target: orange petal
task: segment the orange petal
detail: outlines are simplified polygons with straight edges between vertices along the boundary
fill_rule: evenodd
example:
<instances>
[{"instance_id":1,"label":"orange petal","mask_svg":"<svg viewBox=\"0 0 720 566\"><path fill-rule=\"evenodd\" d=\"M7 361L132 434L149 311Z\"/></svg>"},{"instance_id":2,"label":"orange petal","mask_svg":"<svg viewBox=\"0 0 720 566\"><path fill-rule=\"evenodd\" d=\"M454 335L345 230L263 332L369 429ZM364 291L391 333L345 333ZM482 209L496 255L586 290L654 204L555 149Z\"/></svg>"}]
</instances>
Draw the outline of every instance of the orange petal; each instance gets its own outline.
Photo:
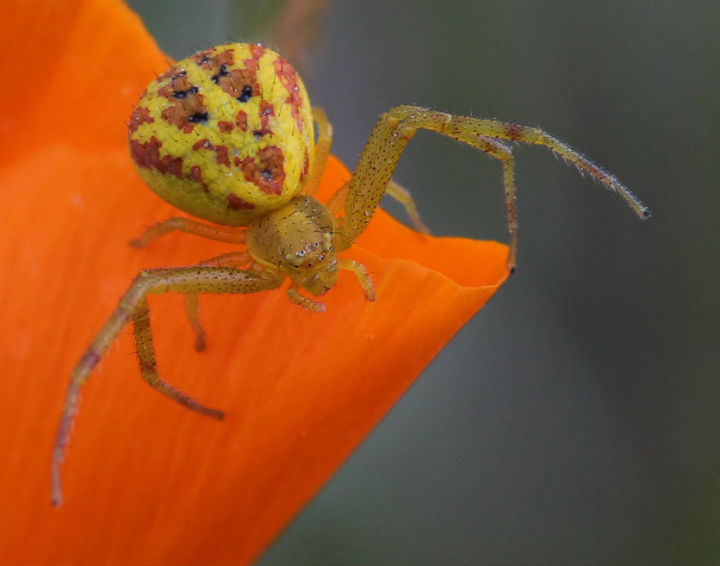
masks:
<instances>
[{"instance_id":1,"label":"orange petal","mask_svg":"<svg viewBox=\"0 0 720 566\"><path fill-rule=\"evenodd\" d=\"M127 155L124 126L136 97L166 62L135 16L118 2L90 0L54 9L46 2L19 1L5 12L0 36L10 40L2 56L5 66L11 61L23 92L0 91L3 107L23 109L0 116L0 133L11 142L0 158L3 221L0 225L0 294L4 299L1 350L4 392L0 397L0 445L5 456L0 473L0 561L7 563L114 563L197 564L246 563L257 556L342 463L444 344L482 305L506 278L507 247L496 243L422 237L379 213L348 256L363 262L372 274L379 298L367 303L353 276L345 272L326 298L327 313L317 315L289 303L282 291L247 296L202 296L201 307L210 345L205 353L196 353L180 295L164 295L150 298L160 369L164 378L208 405L228 411L226 420L218 423L177 406L148 388L140 378L128 328L86 385L63 470L64 504L50 508L50 457L67 381L74 364L140 268L188 264L229 250L229 246L182 235L167 237L140 251L126 245L149 224L177 213L142 186ZM349 173L333 159L322 182L325 195L343 183Z\"/></svg>"}]
</instances>

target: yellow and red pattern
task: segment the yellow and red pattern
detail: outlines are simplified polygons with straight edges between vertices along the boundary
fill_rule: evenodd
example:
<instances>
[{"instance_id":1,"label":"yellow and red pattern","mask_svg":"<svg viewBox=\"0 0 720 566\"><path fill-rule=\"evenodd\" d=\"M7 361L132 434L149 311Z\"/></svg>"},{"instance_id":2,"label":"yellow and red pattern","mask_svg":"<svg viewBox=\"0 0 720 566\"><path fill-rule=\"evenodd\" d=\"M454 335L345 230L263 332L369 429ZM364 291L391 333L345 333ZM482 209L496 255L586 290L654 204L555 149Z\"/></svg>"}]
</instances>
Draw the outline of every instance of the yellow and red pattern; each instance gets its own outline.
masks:
<instances>
[{"instance_id":1,"label":"yellow and red pattern","mask_svg":"<svg viewBox=\"0 0 720 566\"><path fill-rule=\"evenodd\" d=\"M311 107L305 87L291 65L275 52L260 45L235 43L217 46L197 53L178 62L149 85L134 109L129 124L129 142L132 158L142 178L155 193L181 210L218 224L242 226L257 216L281 206L302 190L314 148L314 131Z\"/></svg>"}]
</instances>

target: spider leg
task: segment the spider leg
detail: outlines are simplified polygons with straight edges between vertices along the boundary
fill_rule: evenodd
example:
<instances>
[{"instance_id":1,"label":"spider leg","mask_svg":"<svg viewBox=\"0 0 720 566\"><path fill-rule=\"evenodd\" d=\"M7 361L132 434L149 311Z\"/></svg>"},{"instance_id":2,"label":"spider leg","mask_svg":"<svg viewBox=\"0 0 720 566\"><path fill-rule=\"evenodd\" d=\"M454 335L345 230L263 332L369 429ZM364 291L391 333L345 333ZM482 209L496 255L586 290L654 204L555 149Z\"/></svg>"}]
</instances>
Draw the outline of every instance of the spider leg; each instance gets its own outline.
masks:
<instances>
[{"instance_id":1,"label":"spider leg","mask_svg":"<svg viewBox=\"0 0 720 566\"><path fill-rule=\"evenodd\" d=\"M363 264L355 260L344 258L338 258L338 268L352 271L355 275L368 300L373 302L375 299L375 290L371 279L368 274L367 270Z\"/></svg>"},{"instance_id":2,"label":"spider leg","mask_svg":"<svg viewBox=\"0 0 720 566\"><path fill-rule=\"evenodd\" d=\"M210 417L221 419L225 417L223 412L203 405L160 378L158 373L153 344L152 332L150 325L150 312L146 296L142 296L138 301L132 313L133 328L136 345L136 350L143 379L152 387L164 395L188 408Z\"/></svg>"},{"instance_id":3,"label":"spider leg","mask_svg":"<svg viewBox=\"0 0 720 566\"><path fill-rule=\"evenodd\" d=\"M199 311L198 293L187 293L185 296L186 313L192 329L196 335L195 348L198 351L203 351L206 346L206 334L200 320ZM196 264L197 267L229 267L238 268L246 265L251 262L250 254L246 251L241 252L231 252L214 257Z\"/></svg>"},{"instance_id":4,"label":"spider leg","mask_svg":"<svg viewBox=\"0 0 720 566\"><path fill-rule=\"evenodd\" d=\"M137 247L143 247L149 244L152 240L156 239L173 231L180 231L196 235L205 238L218 241L240 244L245 243L246 229L227 226L205 224L192 219L181 217L173 217L160 222L149 227L145 231L141 236L130 241L131 245Z\"/></svg>"},{"instance_id":5,"label":"spider leg","mask_svg":"<svg viewBox=\"0 0 720 566\"><path fill-rule=\"evenodd\" d=\"M331 196L325 204L332 216L336 216L342 212L345 206L345 202L347 197L348 189L350 185L350 181L347 181Z\"/></svg>"},{"instance_id":6,"label":"spider leg","mask_svg":"<svg viewBox=\"0 0 720 566\"><path fill-rule=\"evenodd\" d=\"M288 298L292 303L312 311L320 313L325 312L325 304L320 301L315 301L305 296L299 292L299 286L293 282L290 287L287 289L286 294Z\"/></svg>"},{"instance_id":7,"label":"spider leg","mask_svg":"<svg viewBox=\"0 0 720 566\"><path fill-rule=\"evenodd\" d=\"M518 223L515 203L516 199L516 191L514 175L515 165L511 147L493 138L471 135L458 134L451 137L478 149L498 159L503 167L503 180L505 196L507 230L510 243L507 264L510 271L514 271L517 257L518 235Z\"/></svg>"},{"instance_id":8,"label":"spider leg","mask_svg":"<svg viewBox=\"0 0 720 566\"><path fill-rule=\"evenodd\" d=\"M179 231L218 241L240 244L245 243L246 229L216 225L205 224L185 217L173 217L160 222L150 227L138 238L131 240L130 244L136 247L144 247L154 240L173 231ZM192 328L196 335L195 349L199 351L204 350L206 345L205 334L199 319L199 307L197 298L186 294L186 311ZM232 253L202 262L197 266L233 267L238 265L238 261L218 261L230 256L234 258L236 254ZM249 260L249 255L243 252L237 252L244 258Z\"/></svg>"},{"instance_id":9,"label":"spider leg","mask_svg":"<svg viewBox=\"0 0 720 566\"><path fill-rule=\"evenodd\" d=\"M204 329L200 320L198 293L189 293L185 295L185 303L186 313L191 327L195 335L195 348L198 352L206 350L206 334Z\"/></svg>"},{"instance_id":10,"label":"spider leg","mask_svg":"<svg viewBox=\"0 0 720 566\"><path fill-rule=\"evenodd\" d=\"M430 231L421 219L419 212L410 192L396 182L391 180L386 189L386 194L391 197L404 206L407 214L411 221L415 230L429 235ZM350 182L348 181L341 186L328 200L326 205L333 216L340 214L344 208Z\"/></svg>"},{"instance_id":11,"label":"spider leg","mask_svg":"<svg viewBox=\"0 0 720 566\"><path fill-rule=\"evenodd\" d=\"M313 107L313 117L318 129L318 136L315 147L315 154L310 166L310 173L307 181L302 192L312 197L316 192L323 174L332 144L333 134L333 128L323 109L318 107Z\"/></svg>"},{"instance_id":12,"label":"spider leg","mask_svg":"<svg viewBox=\"0 0 720 566\"><path fill-rule=\"evenodd\" d=\"M394 199L404 206L406 212L412 223L415 230L422 233L429 234L430 231L421 219L419 212L410 192L406 189L391 179L386 190L386 194Z\"/></svg>"},{"instance_id":13,"label":"spider leg","mask_svg":"<svg viewBox=\"0 0 720 566\"><path fill-rule=\"evenodd\" d=\"M207 416L222 418L223 412L202 405L161 380L157 374L148 315L147 295L169 292L179 292L191 295L201 293L247 294L277 288L283 279L270 272L256 274L227 267L194 267L154 269L141 272L121 299L117 307L85 352L73 371L68 388L54 448L52 462L52 504L58 506L61 500L60 467L68 443L69 435L78 406L81 389L96 365L127 323L133 320L140 367L144 378L155 388L172 399Z\"/></svg>"},{"instance_id":14,"label":"spider leg","mask_svg":"<svg viewBox=\"0 0 720 566\"><path fill-rule=\"evenodd\" d=\"M580 170L588 173L606 187L620 195L639 217L644 218L650 216L646 207L615 177L570 147L540 129L500 121L453 115L413 106L400 106L392 109L380 117L367 143L358 163L354 176L349 182L345 202L345 217L340 219L337 237L338 250L346 249L366 227L387 188L404 148L418 129L430 130L473 146L498 158L503 162L511 248L507 266L513 268L517 250L516 228L513 224L514 216L514 172L513 161L508 148L498 140L517 141L545 146Z\"/></svg>"}]
</instances>

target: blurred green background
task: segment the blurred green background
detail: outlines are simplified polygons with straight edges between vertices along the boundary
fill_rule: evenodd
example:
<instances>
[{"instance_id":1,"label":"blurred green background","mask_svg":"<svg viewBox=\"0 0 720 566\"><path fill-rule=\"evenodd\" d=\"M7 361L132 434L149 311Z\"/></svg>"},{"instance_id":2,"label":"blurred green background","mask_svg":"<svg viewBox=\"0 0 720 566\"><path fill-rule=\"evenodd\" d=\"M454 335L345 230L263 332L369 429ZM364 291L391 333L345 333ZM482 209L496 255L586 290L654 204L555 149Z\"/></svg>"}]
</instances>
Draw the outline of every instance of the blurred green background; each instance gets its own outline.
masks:
<instances>
[{"instance_id":1,"label":"blurred green background","mask_svg":"<svg viewBox=\"0 0 720 566\"><path fill-rule=\"evenodd\" d=\"M261 40L298 62L314 103L325 108L335 126L334 152L352 168L378 115L395 104L416 103L451 112L540 125L607 167L630 186L654 212L651 222L639 222L621 201L541 148L523 146L516 149L520 226L519 271L439 356L389 416L262 559L261 564L610 563L720 563L720 383L718 333L720 155L720 5L716 2L626 2L336 1L306 22L279 29L272 17L288 17L282 2L225 0L213 2L131 0L160 45L175 58L227 40ZM500 164L434 134L420 133L409 146L394 178L412 190L425 220L436 234L505 240Z\"/></svg>"}]
</instances>

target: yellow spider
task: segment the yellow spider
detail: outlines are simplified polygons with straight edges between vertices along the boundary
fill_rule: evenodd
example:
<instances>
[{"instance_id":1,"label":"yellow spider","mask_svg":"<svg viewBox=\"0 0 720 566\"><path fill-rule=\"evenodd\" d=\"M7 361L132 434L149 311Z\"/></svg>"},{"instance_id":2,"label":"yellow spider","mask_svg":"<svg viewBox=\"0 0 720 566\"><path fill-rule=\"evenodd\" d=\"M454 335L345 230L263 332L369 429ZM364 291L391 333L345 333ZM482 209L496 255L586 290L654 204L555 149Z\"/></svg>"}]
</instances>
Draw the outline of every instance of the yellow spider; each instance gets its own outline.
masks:
<instances>
[{"instance_id":1,"label":"yellow spider","mask_svg":"<svg viewBox=\"0 0 720 566\"><path fill-rule=\"evenodd\" d=\"M618 179L541 129L501 121L453 115L414 106L398 106L381 115L368 141L351 180L324 205L313 198L331 146L332 128L322 109L311 107L304 85L290 64L276 53L258 44L225 44L196 53L171 67L146 87L129 120L129 150L140 176L156 194L180 209L214 224L207 224L185 218L172 218L153 226L131 244L142 248L154 239L176 230L223 242L245 244L246 250L225 254L188 267L156 269L141 271L86 351L72 373L57 436L52 463L52 503L61 502L60 468L83 383L123 328L132 319L141 374L152 387L186 407L221 420L224 412L202 405L164 381L158 375L149 320L147 293L184 292L188 317L196 336L196 349L203 350L205 341L198 310L198 293L252 293L278 288L288 276L292 281L286 293L291 301L312 311L324 311L324 304L301 294L300 289L319 297L335 286L339 268L353 271L368 300L375 300L373 285L363 265L337 255L350 247L367 226L383 195L389 194L404 204L417 229L426 231L409 194L390 180L403 150L418 129L431 130L464 143L496 158L502 162L510 249L508 267L514 269L517 249L517 225L515 209L514 160L508 141L543 145L621 196L642 219L650 214Z\"/></svg>"}]
</instances>

